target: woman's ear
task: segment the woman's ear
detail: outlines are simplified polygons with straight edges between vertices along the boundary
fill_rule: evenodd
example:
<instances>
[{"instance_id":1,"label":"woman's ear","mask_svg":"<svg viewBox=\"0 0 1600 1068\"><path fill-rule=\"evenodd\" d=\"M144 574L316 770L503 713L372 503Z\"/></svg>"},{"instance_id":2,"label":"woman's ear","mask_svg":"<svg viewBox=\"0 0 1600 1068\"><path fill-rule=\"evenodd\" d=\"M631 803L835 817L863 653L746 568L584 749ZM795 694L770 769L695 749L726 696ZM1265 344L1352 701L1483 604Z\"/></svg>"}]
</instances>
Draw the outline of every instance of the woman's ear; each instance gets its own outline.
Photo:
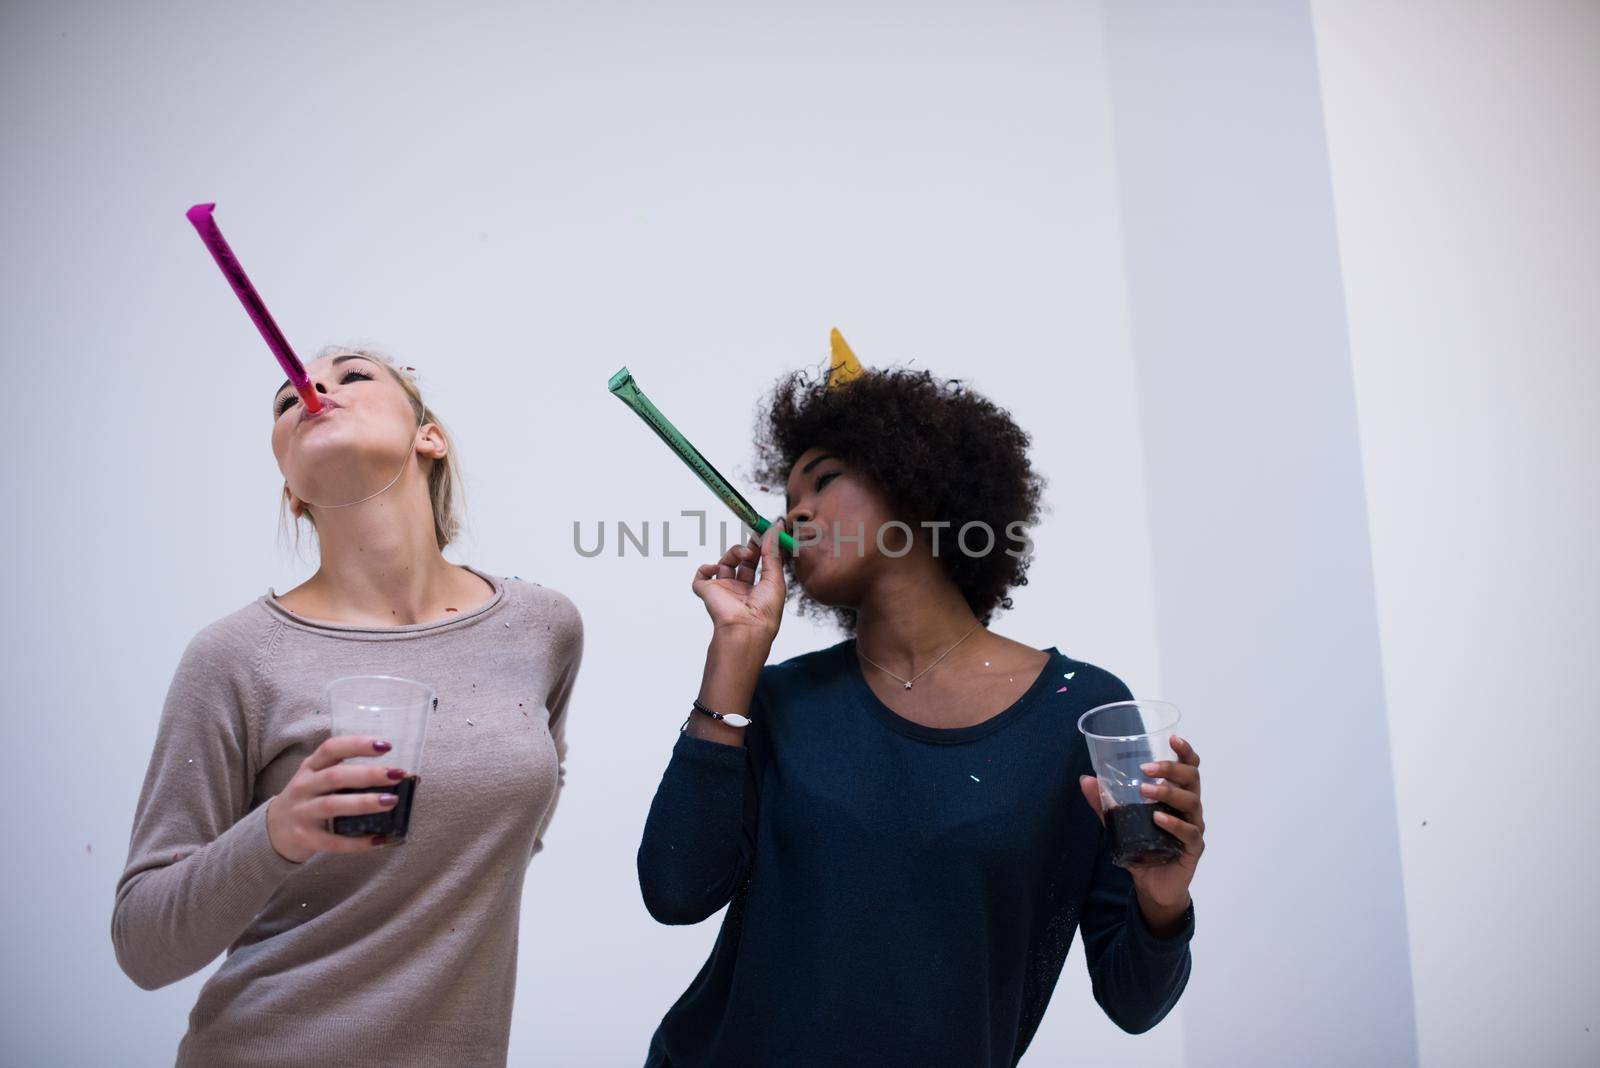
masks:
<instances>
[{"instance_id":1,"label":"woman's ear","mask_svg":"<svg viewBox=\"0 0 1600 1068\"><path fill-rule=\"evenodd\" d=\"M435 460L441 460L448 454L448 445L444 436L436 424L432 423L427 423L419 428L418 451L423 455Z\"/></svg>"},{"instance_id":2,"label":"woman's ear","mask_svg":"<svg viewBox=\"0 0 1600 1068\"><path fill-rule=\"evenodd\" d=\"M286 482L283 489L283 493L291 513L297 521L305 515L304 503L297 497L293 493Z\"/></svg>"}]
</instances>

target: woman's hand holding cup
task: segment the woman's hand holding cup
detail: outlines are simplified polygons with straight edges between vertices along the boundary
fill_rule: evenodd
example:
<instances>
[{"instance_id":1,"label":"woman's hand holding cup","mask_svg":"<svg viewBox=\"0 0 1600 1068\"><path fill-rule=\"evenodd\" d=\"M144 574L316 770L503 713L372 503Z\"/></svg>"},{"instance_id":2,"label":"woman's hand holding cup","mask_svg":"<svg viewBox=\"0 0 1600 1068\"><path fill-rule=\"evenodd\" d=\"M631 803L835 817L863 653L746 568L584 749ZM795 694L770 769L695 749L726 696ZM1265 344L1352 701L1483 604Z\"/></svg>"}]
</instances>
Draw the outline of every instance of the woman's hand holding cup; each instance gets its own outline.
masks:
<instances>
[{"instance_id":1,"label":"woman's hand holding cup","mask_svg":"<svg viewBox=\"0 0 1600 1068\"><path fill-rule=\"evenodd\" d=\"M334 817L387 811L398 803L398 795L389 792L340 794L336 791L391 786L405 778L406 771L375 764L342 763L345 759L389 751L390 743L367 736L343 735L328 738L306 757L284 789L268 802L267 827L270 844L283 858L300 864L318 852L353 853L369 851L385 843L386 836L350 837L329 832L328 821Z\"/></svg>"}]
</instances>

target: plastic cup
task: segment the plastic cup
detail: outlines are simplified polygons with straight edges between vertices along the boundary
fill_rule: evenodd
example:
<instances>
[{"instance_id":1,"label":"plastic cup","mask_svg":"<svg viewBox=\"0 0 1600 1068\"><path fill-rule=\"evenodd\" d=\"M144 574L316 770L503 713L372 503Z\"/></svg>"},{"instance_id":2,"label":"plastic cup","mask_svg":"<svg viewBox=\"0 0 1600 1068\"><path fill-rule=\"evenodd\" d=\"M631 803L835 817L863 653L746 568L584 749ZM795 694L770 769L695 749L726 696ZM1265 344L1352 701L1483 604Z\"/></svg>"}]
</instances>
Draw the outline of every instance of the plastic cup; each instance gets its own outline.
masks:
<instances>
[{"instance_id":1,"label":"plastic cup","mask_svg":"<svg viewBox=\"0 0 1600 1068\"><path fill-rule=\"evenodd\" d=\"M400 782L376 787L341 789L337 793L395 793L400 801L388 811L330 818L328 828L332 833L349 836L386 835L391 843L405 841L419 780L428 716L436 701L433 689L426 684L393 676L359 675L334 679L324 688L324 702L329 713L332 735L370 735L393 745L387 753L347 758L346 764L376 764L403 769L408 776Z\"/></svg>"},{"instance_id":2,"label":"plastic cup","mask_svg":"<svg viewBox=\"0 0 1600 1068\"><path fill-rule=\"evenodd\" d=\"M1164 778L1148 776L1140 768L1146 762L1177 759L1169 740L1181 716L1176 704L1153 700L1129 700L1097 706L1080 715L1078 725L1087 742L1112 845L1112 862L1124 868L1155 866L1173 862L1183 853L1182 841L1154 821L1157 810L1182 817L1172 806L1146 798L1140 791L1141 783L1164 783Z\"/></svg>"}]
</instances>

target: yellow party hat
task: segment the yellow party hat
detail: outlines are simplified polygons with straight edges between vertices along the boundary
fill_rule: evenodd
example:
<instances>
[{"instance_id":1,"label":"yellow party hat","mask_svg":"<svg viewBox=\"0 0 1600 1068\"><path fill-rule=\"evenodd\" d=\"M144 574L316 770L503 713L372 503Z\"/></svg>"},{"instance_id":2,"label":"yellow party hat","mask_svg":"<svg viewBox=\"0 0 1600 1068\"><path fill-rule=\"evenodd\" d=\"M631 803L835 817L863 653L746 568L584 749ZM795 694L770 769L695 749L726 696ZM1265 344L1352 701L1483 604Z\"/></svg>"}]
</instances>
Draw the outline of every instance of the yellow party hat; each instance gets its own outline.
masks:
<instances>
[{"instance_id":1,"label":"yellow party hat","mask_svg":"<svg viewBox=\"0 0 1600 1068\"><path fill-rule=\"evenodd\" d=\"M864 369L838 329L831 329L830 341L831 356L827 382L829 389L843 384L864 373Z\"/></svg>"}]
</instances>

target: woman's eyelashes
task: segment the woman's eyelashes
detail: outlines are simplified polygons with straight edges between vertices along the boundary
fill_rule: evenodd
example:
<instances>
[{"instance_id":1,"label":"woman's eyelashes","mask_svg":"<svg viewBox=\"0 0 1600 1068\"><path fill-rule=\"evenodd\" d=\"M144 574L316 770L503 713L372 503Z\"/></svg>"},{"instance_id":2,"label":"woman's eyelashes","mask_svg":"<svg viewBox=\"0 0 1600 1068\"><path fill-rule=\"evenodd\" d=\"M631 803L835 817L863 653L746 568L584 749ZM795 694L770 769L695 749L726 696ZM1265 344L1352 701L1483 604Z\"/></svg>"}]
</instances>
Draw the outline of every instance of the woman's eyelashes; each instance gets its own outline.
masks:
<instances>
[{"instance_id":1,"label":"woman's eyelashes","mask_svg":"<svg viewBox=\"0 0 1600 1068\"><path fill-rule=\"evenodd\" d=\"M819 476L816 485L816 490L819 491L841 472L829 472Z\"/></svg>"},{"instance_id":2,"label":"woman's eyelashes","mask_svg":"<svg viewBox=\"0 0 1600 1068\"><path fill-rule=\"evenodd\" d=\"M298 401L298 394L291 390L281 398L275 408L275 416L281 416L291 406ZM347 370L340 380L342 384L348 382L352 376L358 379L372 380L373 376L366 372L352 368Z\"/></svg>"}]
</instances>

